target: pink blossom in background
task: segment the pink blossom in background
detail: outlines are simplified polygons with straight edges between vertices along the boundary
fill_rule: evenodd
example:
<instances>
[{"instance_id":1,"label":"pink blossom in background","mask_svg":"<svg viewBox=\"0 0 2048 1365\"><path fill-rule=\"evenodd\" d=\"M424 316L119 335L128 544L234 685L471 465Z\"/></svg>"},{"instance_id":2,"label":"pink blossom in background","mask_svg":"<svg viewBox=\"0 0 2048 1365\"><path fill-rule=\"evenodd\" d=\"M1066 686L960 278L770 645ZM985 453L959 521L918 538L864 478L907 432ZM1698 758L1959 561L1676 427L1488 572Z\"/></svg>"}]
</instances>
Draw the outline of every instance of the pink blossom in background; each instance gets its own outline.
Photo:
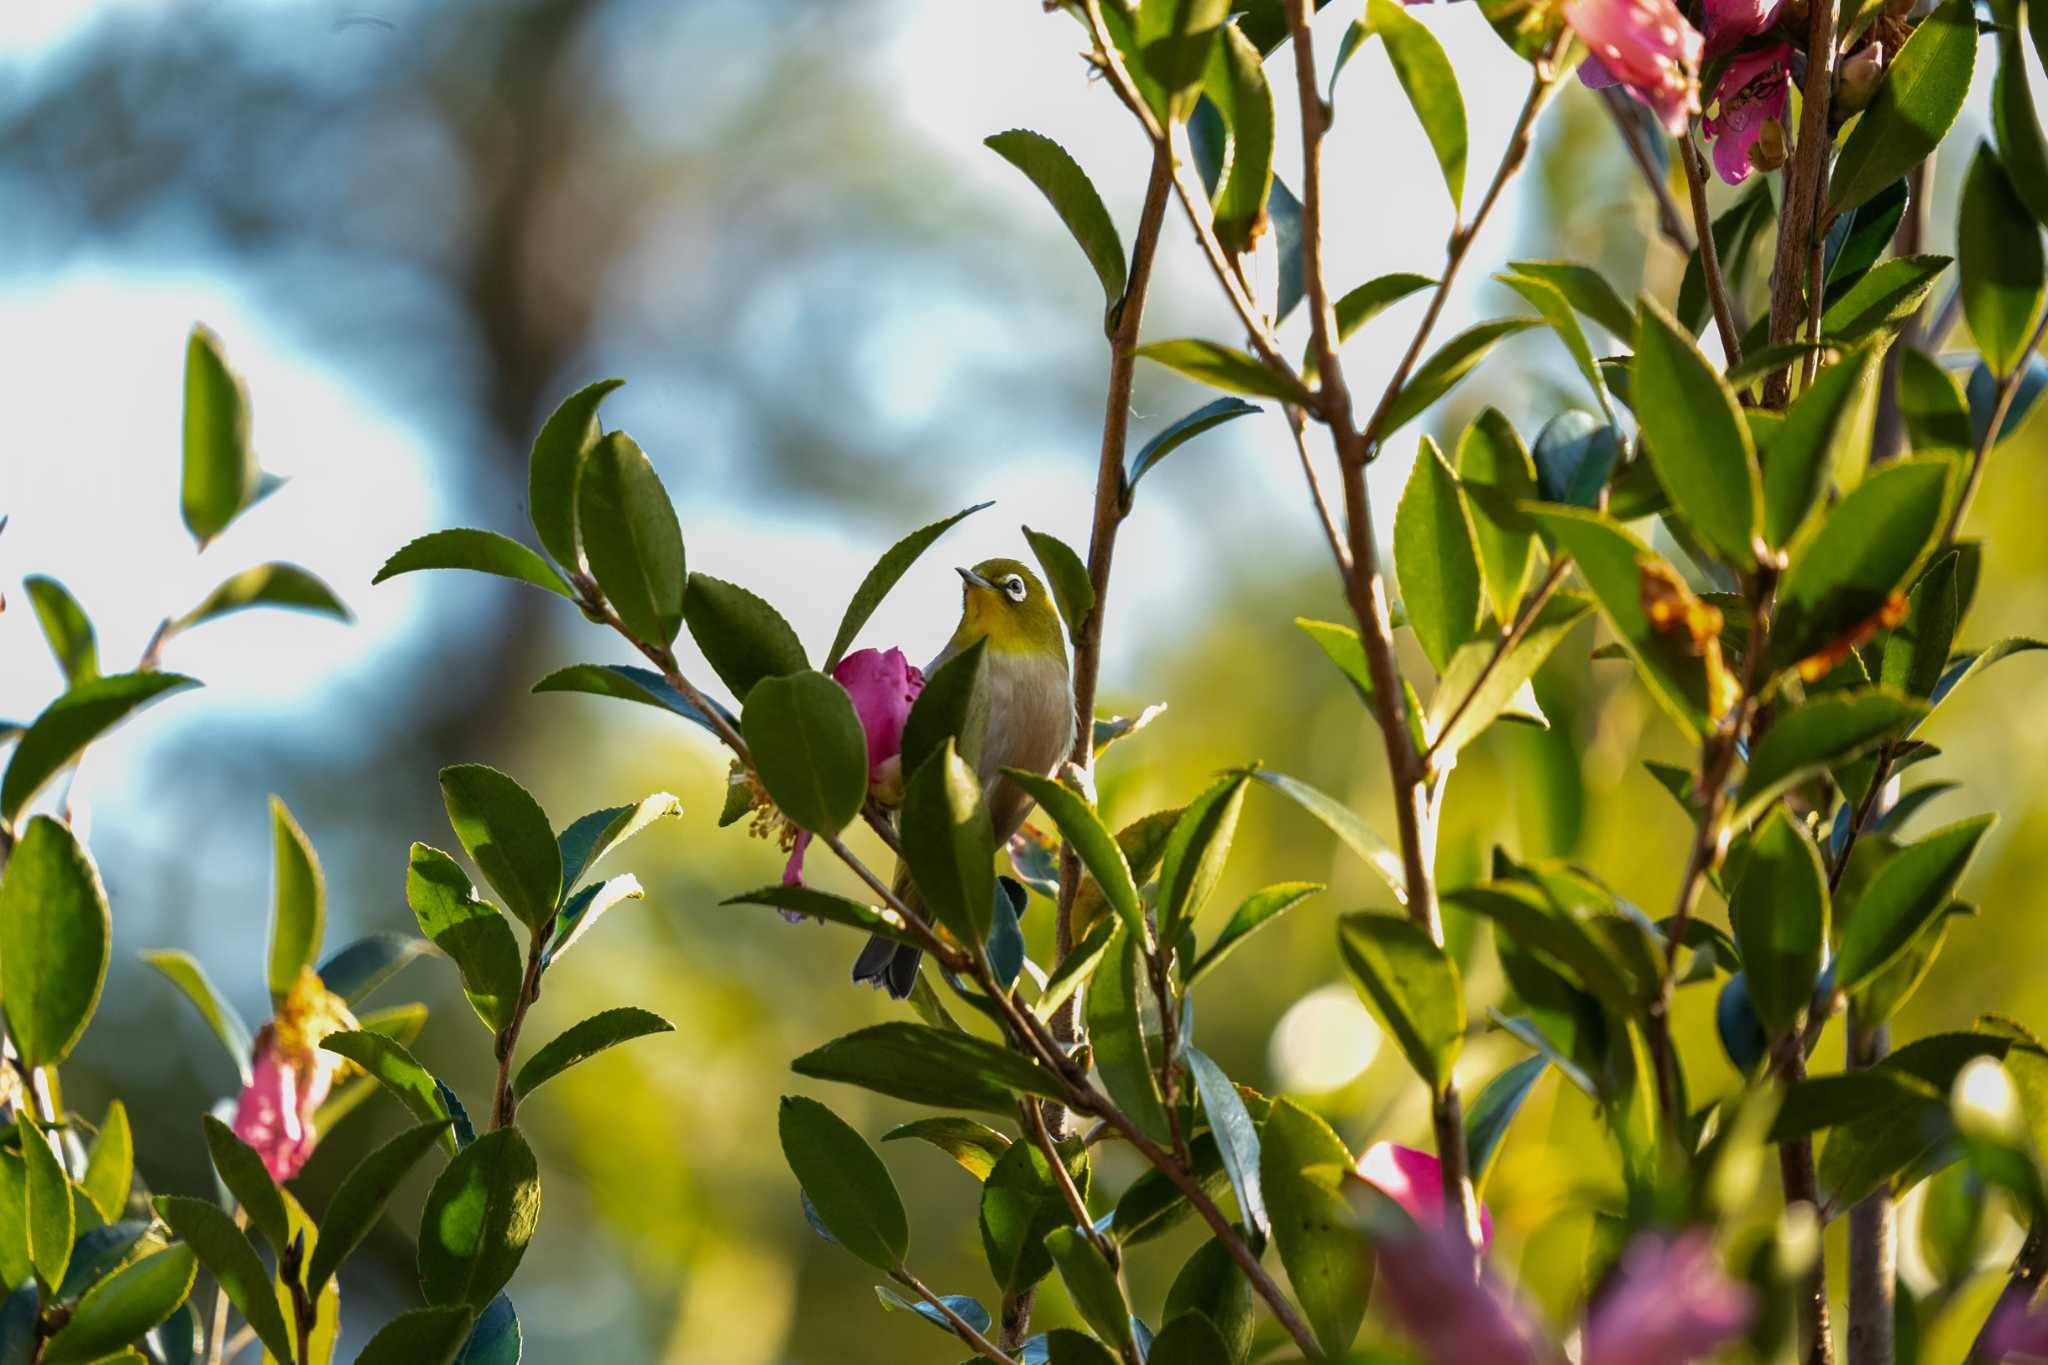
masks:
<instances>
[{"instance_id":1,"label":"pink blossom in background","mask_svg":"<svg viewBox=\"0 0 2048 1365\"><path fill-rule=\"evenodd\" d=\"M1402 1207L1419 1225L1436 1226L1444 1222L1444 1204L1441 1161L1427 1152L1389 1142L1380 1142L1367 1149L1358 1160L1355 1173ZM1482 1203L1479 1209L1482 1252L1490 1246L1492 1230L1491 1214Z\"/></svg>"},{"instance_id":2,"label":"pink blossom in background","mask_svg":"<svg viewBox=\"0 0 2048 1365\"><path fill-rule=\"evenodd\" d=\"M1695 1229L1682 1234L1644 1233L1634 1238L1625 1249L1615 1275L1590 1312L1584 1334L1583 1365L1684 1365L1704 1359L1748 1331L1756 1312L1754 1291L1723 1273L1706 1229Z\"/></svg>"},{"instance_id":3,"label":"pink blossom in background","mask_svg":"<svg viewBox=\"0 0 2048 1365\"><path fill-rule=\"evenodd\" d=\"M1507 1290L1483 1270L1475 1279L1464 1242L1439 1221L1419 1223L1413 1240L1379 1249L1376 1292L1426 1357L1437 1365L1528 1365L1552 1359L1555 1353L1531 1315Z\"/></svg>"},{"instance_id":4,"label":"pink blossom in background","mask_svg":"<svg viewBox=\"0 0 2048 1365\"><path fill-rule=\"evenodd\" d=\"M1763 32L1775 23L1784 6L1784 0L1705 0L1704 29L1704 53L1708 59L1728 52L1748 38Z\"/></svg>"},{"instance_id":5,"label":"pink blossom in background","mask_svg":"<svg viewBox=\"0 0 2048 1365\"><path fill-rule=\"evenodd\" d=\"M1580 80L1591 89L1603 89L1617 84L1653 111L1666 129L1675 135L1683 132L1691 115L1699 111L1698 69L1702 54L1703 38L1670 0L1564 0L1564 20L1592 50L1579 69Z\"/></svg>"},{"instance_id":6,"label":"pink blossom in background","mask_svg":"<svg viewBox=\"0 0 2048 1365\"><path fill-rule=\"evenodd\" d=\"M923 673L909 663L899 647L886 650L864 649L848 655L832 670L832 677L849 693L866 737L871 787L901 786L900 755L903 730L912 704L926 683ZM798 830L782 878L783 886L801 886L803 863L812 835L807 831ZM784 912L785 918L802 918L790 912Z\"/></svg>"},{"instance_id":7,"label":"pink blossom in background","mask_svg":"<svg viewBox=\"0 0 2048 1365\"><path fill-rule=\"evenodd\" d=\"M2027 1359L2048 1359L2048 1306L2034 1312L2026 1302L2014 1302L2003 1306L1996 1311L1986 1334L1986 1344L1993 1359L2002 1359L2009 1355Z\"/></svg>"},{"instance_id":8,"label":"pink blossom in background","mask_svg":"<svg viewBox=\"0 0 2048 1365\"><path fill-rule=\"evenodd\" d=\"M1792 47L1782 43L1772 47L1740 55L1731 61L1715 88L1710 112L1703 121L1703 132L1712 145L1714 165L1721 178L1730 185L1743 183L1753 168L1750 152L1766 123L1785 116Z\"/></svg>"},{"instance_id":9,"label":"pink blossom in background","mask_svg":"<svg viewBox=\"0 0 2048 1365\"><path fill-rule=\"evenodd\" d=\"M318 1046L330 1034L357 1026L345 1003L327 989L313 970L304 968L271 1021L259 1031L251 1064L251 1076L238 1098L233 1127L236 1136L255 1150L274 1179L281 1182L296 1177L312 1154L319 1138L314 1116L327 1099L336 1078L348 1064L345 1058Z\"/></svg>"}]
</instances>

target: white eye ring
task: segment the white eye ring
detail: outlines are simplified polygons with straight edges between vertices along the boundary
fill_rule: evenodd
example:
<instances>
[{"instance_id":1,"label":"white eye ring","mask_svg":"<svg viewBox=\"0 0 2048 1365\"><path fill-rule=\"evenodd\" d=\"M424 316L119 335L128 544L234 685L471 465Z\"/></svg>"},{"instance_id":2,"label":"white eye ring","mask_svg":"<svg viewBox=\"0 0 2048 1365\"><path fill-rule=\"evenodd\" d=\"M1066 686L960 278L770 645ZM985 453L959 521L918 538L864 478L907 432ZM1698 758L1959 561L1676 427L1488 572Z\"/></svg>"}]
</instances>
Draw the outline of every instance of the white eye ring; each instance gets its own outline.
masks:
<instances>
[{"instance_id":1,"label":"white eye ring","mask_svg":"<svg viewBox=\"0 0 2048 1365\"><path fill-rule=\"evenodd\" d=\"M1020 576L1013 574L1003 579L1001 585L1006 595L1014 602L1020 603L1025 600L1027 593L1026 586Z\"/></svg>"}]
</instances>

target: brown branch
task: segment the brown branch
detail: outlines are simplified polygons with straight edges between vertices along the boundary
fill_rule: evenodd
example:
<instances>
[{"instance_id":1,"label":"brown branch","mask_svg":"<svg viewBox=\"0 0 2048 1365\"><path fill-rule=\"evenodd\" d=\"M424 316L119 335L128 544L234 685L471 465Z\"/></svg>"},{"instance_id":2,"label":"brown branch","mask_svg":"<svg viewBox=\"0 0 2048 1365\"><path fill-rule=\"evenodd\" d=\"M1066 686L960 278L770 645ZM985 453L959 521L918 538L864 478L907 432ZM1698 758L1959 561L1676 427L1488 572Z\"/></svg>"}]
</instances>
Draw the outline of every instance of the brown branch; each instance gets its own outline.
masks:
<instances>
[{"instance_id":1,"label":"brown branch","mask_svg":"<svg viewBox=\"0 0 2048 1365\"><path fill-rule=\"evenodd\" d=\"M1679 251L1688 256L1696 249L1693 239L1687 234L1679 208L1666 180L1648 149L1643 143L1632 111L1638 106L1616 86L1601 90L1601 95L1627 151L1652 194L1660 233ZM1710 232L1703 226L1700 233L1702 239L1710 238Z\"/></svg>"},{"instance_id":2,"label":"brown branch","mask_svg":"<svg viewBox=\"0 0 2048 1365\"><path fill-rule=\"evenodd\" d=\"M493 1129L509 1126L515 1121L518 1101L512 1086L512 1061L527 1013L539 996L546 949L556 927L557 915L552 912L540 927L530 932L528 953L520 989L511 1019L493 1040L497 1069L492 1122Z\"/></svg>"},{"instance_id":3,"label":"brown branch","mask_svg":"<svg viewBox=\"0 0 2048 1365\"><path fill-rule=\"evenodd\" d=\"M1847 1349L1850 1365L1893 1365L1896 1356L1895 1329L1896 1236L1895 1219L1889 1185L1883 1185L1851 1209L1849 1231L1849 1289ZM1878 1064L1889 1052L1889 1030L1883 1023L1866 1024L1852 999L1848 1010L1846 1059L1848 1070L1866 1070Z\"/></svg>"},{"instance_id":4,"label":"brown branch","mask_svg":"<svg viewBox=\"0 0 2048 1365\"><path fill-rule=\"evenodd\" d=\"M1989 422L1974 451L1965 484L1944 532L1942 545L1952 544L1980 487L1991 452L1997 443L2008 414L2017 396L2029 364L2048 332L2048 313L2044 313L2031 338L2026 352L2012 374L2003 379Z\"/></svg>"},{"instance_id":5,"label":"brown branch","mask_svg":"<svg viewBox=\"0 0 2048 1365\"><path fill-rule=\"evenodd\" d=\"M1706 196L1705 167L1689 130L1677 139L1688 185L1689 196L1696 227L1703 278L1728 368L1739 366L1742 360L1740 331L1734 317L1721 265L1718 246L1714 239Z\"/></svg>"},{"instance_id":6,"label":"brown branch","mask_svg":"<svg viewBox=\"0 0 2048 1365\"><path fill-rule=\"evenodd\" d=\"M1020 1105L1024 1123L1053 1171L1054 1179L1077 1224L1113 1271L1120 1263L1120 1256L1116 1249L1098 1229L1054 1142L1038 1104L1027 1100Z\"/></svg>"},{"instance_id":7,"label":"brown branch","mask_svg":"<svg viewBox=\"0 0 2048 1365\"><path fill-rule=\"evenodd\" d=\"M904 1266L890 1273L892 1277L915 1293L944 1317L954 1332L982 1356L1001 1365L1015 1365L1013 1358L988 1341L981 1333L957 1314L943 1298L932 1291Z\"/></svg>"},{"instance_id":8,"label":"brown branch","mask_svg":"<svg viewBox=\"0 0 2048 1365\"><path fill-rule=\"evenodd\" d=\"M1782 215L1774 265L1768 339L1773 347L1792 341L1807 315L1805 308L1819 309L1819 290L1803 291L1801 279L1820 240L1820 210L1826 182L1826 164L1833 144L1828 124L1834 77L1836 7L1830 4L1810 4L1802 114L1797 144L1785 171ZM1782 410L1789 398L1789 374L1781 367L1765 379L1764 406ZM1801 293L1810 292L1816 297L1803 301Z\"/></svg>"},{"instance_id":9,"label":"brown branch","mask_svg":"<svg viewBox=\"0 0 2048 1365\"><path fill-rule=\"evenodd\" d=\"M1505 657L1525 636L1535 617L1556 593L1570 561L1561 555L1553 560L1543 580L1524 603L1515 620L1501 634L1494 649L1467 692L1458 702L1422 756L1425 767L1429 766L1437 754L1444 736L1452 731L1473 704L1479 692Z\"/></svg>"},{"instance_id":10,"label":"brown branch","mask_svg":"<svg viewBox=\"0 0 2048 1365\"><path fill-rule=\"evenodd\" d=\"M1806 1365L1830 1365L1834 1358L1824 1260L1824 1255L1817 1253L1804 1296L1803 1329L1809 1336ZM1781 1179L1788 1208L1797 1203L1808 1204L1819 1218L1817 1182L1811 1136L1803 1135L1779 1145ZM1775 1062L1781 1081L1788 1087L1806 1079L1803 1030L1792 1029L1780 1041Z\"/></svg>"},{"instance_id":11,"label":"brown branch","mask_svg":"<svg viewBox=\"0 0 2048 1365\"><path fill-rule=\"evenodd\" d=\"M1306 443L1305 424L1301 409L1290 404L1285 409L1285 415L1297 452L1309 495L1325 539L1329 547L1340 578L1348 579L1352 570L1350 556L1324 495Z\"/></svg>"}]
</instances>

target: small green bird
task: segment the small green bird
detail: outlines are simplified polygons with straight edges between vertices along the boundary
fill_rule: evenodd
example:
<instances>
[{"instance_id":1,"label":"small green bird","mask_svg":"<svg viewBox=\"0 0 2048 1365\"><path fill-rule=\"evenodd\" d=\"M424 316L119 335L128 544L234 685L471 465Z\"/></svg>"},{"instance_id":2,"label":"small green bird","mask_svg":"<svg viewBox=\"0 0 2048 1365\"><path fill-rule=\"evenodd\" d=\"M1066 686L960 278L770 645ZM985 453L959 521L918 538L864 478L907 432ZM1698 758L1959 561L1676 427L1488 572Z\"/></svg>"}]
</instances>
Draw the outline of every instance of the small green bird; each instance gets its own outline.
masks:
<instances>
[{"instance_id":1,"label":"small green bird","mask_svg":"<svg viewBox=\"0 0 2048 1365\"><path fill-rule=\"evenodd\" d=\"M1006 844L1023 823L1033 804L1028 794L1000 774L1007 767L1050 774L1070 753L1075 733L1075 711L1067 655L1058 613L1047 589L1025 564L998 557L957 571L963 580L963 615L952 637L925 671L927 676L977 641L985 639L990 698L987 726L980 740L977 765L998 848ZM883 986L895 999L907 998L916 981L921 950L876 935L864 948L853 967L853 980ZM899 864L894 883L895 892L914 908L918 905L907 870Z\"/></svg>"}]
</instances>

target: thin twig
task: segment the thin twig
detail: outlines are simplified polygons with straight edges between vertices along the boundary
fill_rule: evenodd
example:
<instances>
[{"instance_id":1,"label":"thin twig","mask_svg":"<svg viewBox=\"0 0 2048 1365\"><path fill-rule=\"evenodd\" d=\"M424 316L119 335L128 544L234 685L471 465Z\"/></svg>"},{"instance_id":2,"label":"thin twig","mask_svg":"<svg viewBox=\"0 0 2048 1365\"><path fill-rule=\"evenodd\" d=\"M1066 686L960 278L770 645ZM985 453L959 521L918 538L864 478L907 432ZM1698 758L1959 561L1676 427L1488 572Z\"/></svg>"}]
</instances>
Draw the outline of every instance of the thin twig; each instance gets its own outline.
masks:
<instances>
[{"instance_id":1,"label":"thin twig","mask_svg":"<svg viewBox=\"0 0 2048 1365\"><path fill-rule=\"evenodd\" d=\"M1054 1178L1078 1225L1110 1267L1114 1269L1120 1264L1120 1256L1115 1248L1098 1229L1054 1142L1037 1104L1027 1100L1020 1105L1025 1123L1053 1172Z\"/></svg>"},{"instance_id":2,"label":"thin twig","mask_svg":"<svg viewBox=\"0 0 2048 1365\"><path fill-rule=\"evenodd\" d=\"M1561 555L1553 560L1544 578L1525 601L1515 620L1501 634L1494 649L1470 687L1451 712L1423 754L1424 766L1430 765L1439 752L1445 735L1449 734L1473 704L1480 691L1502 661L1525 637L1533 621L1559 588L1570 561Z\"/></svg>"},{"instance_id":3,"label":"thin twig","mask_svg":"<svg viewBox=\"0 0 2048 1365\"><path fill-rule=\"evenodd\" d=\"M1804 1292L1803 1327L1810 1336L1805 1359L1808 1365L1831 1365L1834 1357L1824 1257L1818 1251ZM1819 1205L1816 1173L1811 1135L1802 1135L1779 1145L1781 1181L1787 1206L1805 1202L1819 1219ZM1791 1029L1781 1041L1775 1062L1781 1082L1789 1087L1806 1079L1803 1030Z\"/></svg>"},{"instance_id":4,"label":"thin twig","mask_svg":"<svg viewBox=\"0 0 2048 1365\"><path fill-rule=\"evenodd\" d=\"M1706 196L1705 167L1689 130L1677 139L1688 185L1689 196L1696 227L1703 278L1729 369L1742 363L1740 332L1736 324L1721 265L1718 246L1714 239Z\"/></svg>"},{"instance_id":5,"label":"thin twig","mask_svg":"<svg viewBox=\"0 0 2048 1365\"><path fill-rule=\"evenodd\" d=\"M1297 451L1310 499L1341 579L1349 579L1352 569L1351 560L1343 538L1325 498L1306 442L1304 417L1300 408L1289 404L1283 411Z\"/></svg>"},{"instance_id":6,"label":"thin twig","mask_svg":"<svg viewBox=\"0 0 2048 1365\"><path fill-rule=\"evenodd\" d=\"M1652 194L1656 208L1659 231L1680 252L1688 256L1696 249L1695 242L1686 232L1680 211L1665 176L1661 173L1647 147L1643 144L1633 111L1639 107L1617 87L1608 87L1601 94L1626 149ZM1700 231L1701 241L1710 239L1710 230L1703 226Z\"/></svg>"},{"instance_id":7,"label":"thin twig","mask_svg":"<svg viewBox=\"0 0 2048 1365\"><path fill-rule=\"evenodd\" d=\"M540 927L530 932L528 953L519 993L510 1019L494 1040L497 1069L492 1116L492 1130L509 1126L515 1121L518 1101L513 1085L512 1063L526 1015L539 996L547 946L556 928L557 916L552 912Z\"/></svg>"},{"instance_id":8,"label":"thin twig","mask_svg":"<svg viewBox=\"0 0 2048 1365\"><path fill-rule=\"evenodd\" d=\"M1989 422L1974 451L1965 484L1944 532L1943 545L1953 542L1982 482L1986 466L2033 358L2048 331L2048 313L2044 313L2013 373L2003 380Z\"/></svg>"},{"instance_id":9,"label":"thin twig","mask_svg":"<svg viewBox=\"0 0 2048 1365\"><path fill-rule=\"evenodd\" d=\"M1895 1327L1896 1242L1894 1212L1889 1184L1883 1184L1851 1209L1849 1228L1849 1292L1847 1348L1850 1365L1894 1365L1896 1354ZM1889 1031L1884 1023L1866 1024L1852 999L1848 1009L1846 1058L1848 1070L1866 1070L1880 1063L1889 1052Z\"/></svg>"},{"instance_id":10,"label":"thin twig","mask_svg":"<svg viewBox=\"0 0 2048 1365\"><path fill-rule=\"evenodd\" d=\"M1793 340L1806 316L1803 284L1810 256L1818 241L1821 197L1826 180L1826 162L1833 146L1828 124L1834 76L1836 7L1829 3L1811 3L1806 53L1807 73L1802 92L1803 107L1798 141L1785 171L1782 217L1774 264L1768 342L1775 347ZM1790 398L1789 373L1782 367L1765 378L1764 403L1767 408L1782 409Z\"/></svg>"},{"instance_id":11,"label":"thin twig","mask_svg":"<svg viewBox=\"0 0 2048 1365\"><path fill-rule=\"evenodd\" d=\"M904 1266L890 1273L898 1282L909 1288L944 1317L956 1335L989 1360L1005 1365L1017 1365L1012 1358L989 1341L976 1329L959 1316L943 1298L932 1291Z\"/></svg>"}]
</instances>

